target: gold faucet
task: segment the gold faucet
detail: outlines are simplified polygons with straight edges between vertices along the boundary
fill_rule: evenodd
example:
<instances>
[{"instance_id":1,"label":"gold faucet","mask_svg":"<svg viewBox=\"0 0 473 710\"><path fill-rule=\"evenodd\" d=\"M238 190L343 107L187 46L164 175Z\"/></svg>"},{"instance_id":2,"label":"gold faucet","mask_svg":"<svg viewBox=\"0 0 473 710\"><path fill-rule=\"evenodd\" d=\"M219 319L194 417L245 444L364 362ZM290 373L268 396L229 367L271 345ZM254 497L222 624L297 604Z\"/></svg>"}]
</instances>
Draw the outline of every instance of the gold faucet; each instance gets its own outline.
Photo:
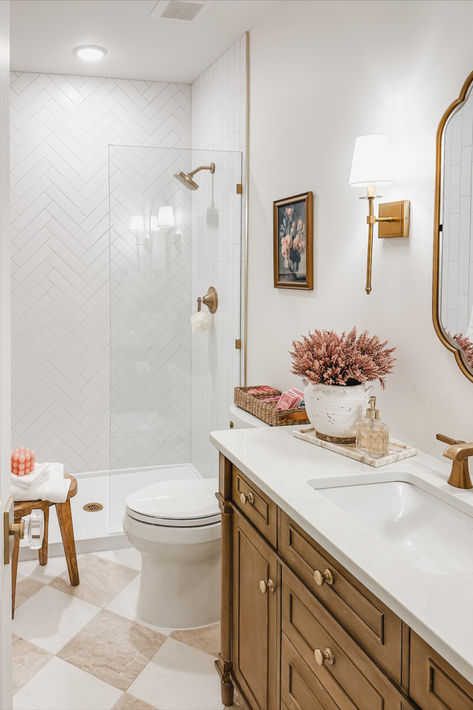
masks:
<instances>
[{"instance_id":1,"label":"gold faucet","mask_svg":"<svg viewBox=\"0 0 473 710\"><path fill-rule=\"evenodd\" d=\"M467 443L463 441L453 439L441 434L437 434L436 438L441 441L450 445L443 451L443 456L452 460L453 462L451 473L448 482L452 486L464 489L473 488L469 472L468 463L468 457L473 455L473 443Z\"/></svg>"}]
</instances>

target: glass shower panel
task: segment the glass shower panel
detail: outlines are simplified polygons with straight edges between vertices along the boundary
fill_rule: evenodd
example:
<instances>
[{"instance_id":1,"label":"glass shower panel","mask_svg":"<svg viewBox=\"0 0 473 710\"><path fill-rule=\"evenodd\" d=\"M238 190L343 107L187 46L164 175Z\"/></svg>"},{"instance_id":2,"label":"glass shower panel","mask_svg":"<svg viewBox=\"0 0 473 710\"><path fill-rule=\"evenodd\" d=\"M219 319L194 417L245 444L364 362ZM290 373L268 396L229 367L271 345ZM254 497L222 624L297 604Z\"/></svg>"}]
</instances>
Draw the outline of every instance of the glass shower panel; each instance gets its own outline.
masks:
<instances>
[{"instance_id":1,"label":"glass shower panel","mask_svg":"<svg viewBox=\"0 0 473 710\"><path fill-rule=\"evenodd\" d=\"M217 475L216 456L207 441L211 429L227 427L233 388L240 380L240 351L235 349L235 339L240 337L241 251L241 196L236 194L236 184L241 182L241 154L223 151L198 151L170 148L111 146L109 156L110 189L111 397L110 426L110 532L121 532L125 500L130 493L159 480ZM219 306L207 331L192 332L190 318L197 308L197 296L203 296L212 284L219 294ZM193 178L200 186L192 191L175 178L176 172L188 173L198 167L214 162L215 174L207 170L198 171Z\"/></svg>"}]
</instances>

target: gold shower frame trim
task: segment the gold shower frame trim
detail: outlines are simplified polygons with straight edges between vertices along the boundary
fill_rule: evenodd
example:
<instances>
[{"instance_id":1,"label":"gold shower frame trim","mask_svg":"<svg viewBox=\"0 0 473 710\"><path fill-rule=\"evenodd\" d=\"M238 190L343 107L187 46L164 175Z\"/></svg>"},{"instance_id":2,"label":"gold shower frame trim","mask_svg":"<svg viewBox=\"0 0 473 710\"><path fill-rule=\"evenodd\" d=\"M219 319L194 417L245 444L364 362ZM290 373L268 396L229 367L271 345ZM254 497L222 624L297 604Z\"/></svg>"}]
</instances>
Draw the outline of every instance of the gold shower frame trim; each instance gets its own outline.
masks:
<instances>
[{"instance_id":1,"label":"gold shower frame trim","mask_svg":"<svg viewBox=\"0 0 473 710\"><path fill-rule=\"evenodd\" d=\"M243 320L242 324L243 346L243 386L247 386L248 352L248 300L249 282L248 278L249 260L249 154L250 132L250 36L248 31L245 32L246 46L246 118L245 137L244 196L244 221L243 219L244 233L242 243L244 249L243 295Z\"/></svg>"}]
</instances>

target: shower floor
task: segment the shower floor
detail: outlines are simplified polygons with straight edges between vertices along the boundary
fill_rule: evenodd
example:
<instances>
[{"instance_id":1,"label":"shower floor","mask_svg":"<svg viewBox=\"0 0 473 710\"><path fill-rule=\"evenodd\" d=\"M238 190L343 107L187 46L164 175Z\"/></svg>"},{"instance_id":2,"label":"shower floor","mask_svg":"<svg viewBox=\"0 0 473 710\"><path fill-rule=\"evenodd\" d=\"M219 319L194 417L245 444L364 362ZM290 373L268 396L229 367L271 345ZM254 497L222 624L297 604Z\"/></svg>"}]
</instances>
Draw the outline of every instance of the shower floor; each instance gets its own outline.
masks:
<instances>
[{"instance_id":1,"label":"shower floor","mask_svg":"<svg viewBox=\"0 0 473 710\"><path fill-rule=\"evenodd\" d=\"M128 495L139 489L158 481L201 478L200 474L192 464L178 464L167 466L159 466L137 469L119 469L101 472L91 472L74 474L78 481L78 493L71 501L74 530L78 551L87 551L111 548L125 544L122 523L126 499ZM49 533L50 555L62 554L61 538L55 513L51 510ZM88 512L83 509L84 505L91 502L103 504L103 509L97 512ZM22 549L22 559L37 557L36 553L27 549Z\"/></svg>"}]
</instances>

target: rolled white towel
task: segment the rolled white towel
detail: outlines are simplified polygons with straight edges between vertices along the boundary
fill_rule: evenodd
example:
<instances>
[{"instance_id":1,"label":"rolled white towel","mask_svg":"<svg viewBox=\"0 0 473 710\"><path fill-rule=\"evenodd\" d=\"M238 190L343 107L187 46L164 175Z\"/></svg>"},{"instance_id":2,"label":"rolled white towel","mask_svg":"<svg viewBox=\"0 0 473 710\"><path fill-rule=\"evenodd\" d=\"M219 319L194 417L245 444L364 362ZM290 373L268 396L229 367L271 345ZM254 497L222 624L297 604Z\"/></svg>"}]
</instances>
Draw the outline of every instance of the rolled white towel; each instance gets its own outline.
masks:
<instances>
[{"instance_id":1,"label":"rolled white towel","mask_svg":"<svg viewBox=\"0 0 473 710\"><path fill-rule=\"evenodd\" d=\"M66 501L70 486L70 479L64 479L64 468L63 464L57 463L50 463L48 469L48 475L47 479L33 486L26 488L21 487L12 482L12 495L15 501L40 500L47 500L56 503L62 503Z\"/></svg>"},{"instance_id":2,"label":"rolled white towel","mask_svg":"<svg viewBox=\"0 0 473 710\"><path fill-rule=\"evenodd\" d=\"M191 326L193 332L200 331L205 331L209 329L211 324L211 315L207 312L199 311L191 316Z\"/></svg>"}]
</instances>

